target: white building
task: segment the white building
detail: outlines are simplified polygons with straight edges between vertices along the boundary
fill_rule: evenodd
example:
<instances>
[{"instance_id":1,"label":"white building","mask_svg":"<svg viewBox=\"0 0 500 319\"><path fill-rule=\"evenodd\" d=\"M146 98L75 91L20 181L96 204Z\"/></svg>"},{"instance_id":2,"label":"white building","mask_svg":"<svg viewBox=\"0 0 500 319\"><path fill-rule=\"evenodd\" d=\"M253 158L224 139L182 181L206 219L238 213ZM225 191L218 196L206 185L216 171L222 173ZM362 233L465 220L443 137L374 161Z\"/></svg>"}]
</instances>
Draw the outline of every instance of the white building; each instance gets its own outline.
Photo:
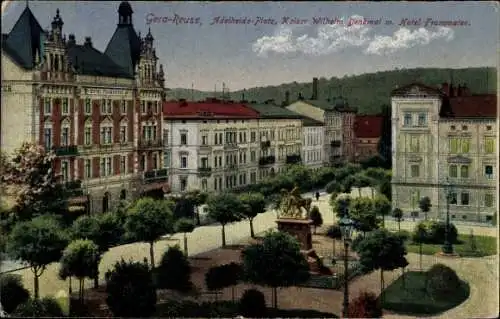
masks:
<instances>
[{"instance_id":1,"label":"white building","mask_svg":"<svg viewBox=\"0 0 500 319\"><path fill-rule=\"evenodd\" d=\"M349 107L347 101L341 97L333 99L321 100L318 97L318 79L313 77L313 90L311 100L304 99L302 95L294 102L286 106L287 109L294 112L313 119L322 123L324 127L323 150L325 163L334 163L341 159L352 159L354 152L354 138L353 134L354 116L357 110Z\"/></svg>"},{"instance_id":2,"label":"white building","mask_svg":"<svg viewBox=\"0 0 500 319\"><path fill-rule=\"evenodd\" d=\"M296 115L292 118L267 117L252 107L243 104L210 99L203 102L168 102L164 104L164 121L163 140L166 141L164 153L164 168L168 169L170 186L173 193L195 190L213 192L240 187L256 183L263 178L281 171L289 163L296 159L300 160L302 125L300 117Z\"/></svg>"},{"instance_id":3,"label":"white building","mask_svg":"<svg viewBox=\"0 0 500 319\"><path fill-rule=\"evenodd\" d=\"M324 127L323 123L307 117L303 117L302 150L302 155L303 163L306 167L314 169L318 169L324 166L325 159L324 144Z\"/></svg>"},{"instance_id":4,"label":"white building","mask_svg":"<svg viewBox=\"0 0 500 319\"><path fill-rule=\"evenodd\" d=\"M421 84L413 84L395 90L392 95L393 177L392 195L393 207L399 207L406 213L419 210L418 203L420 198L427 196L431 199L432 207L429 215L443 219L446 215L446 189L443 184L448 180L452 186L450 205L450 219L487 222L491 221L498 210L497 173L498 150L496 149L497 129L497 104L495 95L471 95L467 87L463 86L456 88L445 83L441 91Z\"/></svg>"}]
</instances>

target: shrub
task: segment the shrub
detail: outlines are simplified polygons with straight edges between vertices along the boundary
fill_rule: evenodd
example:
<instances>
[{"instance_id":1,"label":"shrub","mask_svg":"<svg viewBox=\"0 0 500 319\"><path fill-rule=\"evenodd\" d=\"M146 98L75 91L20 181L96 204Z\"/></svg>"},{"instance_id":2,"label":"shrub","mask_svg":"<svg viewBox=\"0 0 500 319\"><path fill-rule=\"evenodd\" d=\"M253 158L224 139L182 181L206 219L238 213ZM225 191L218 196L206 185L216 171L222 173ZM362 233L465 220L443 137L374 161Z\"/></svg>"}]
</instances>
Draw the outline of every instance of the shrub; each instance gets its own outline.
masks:
<instances>
[{"instance_id":1,"label":"shrub","mask_svg":"<svg viewBox=\"0 0 500 319\"><path fill-rule=\"evenodd\" d=\"M335 224L336 225L331 225L327 230L327 231L326 235L330 238L335 239L340 239L342 238L342 234L341 229L339 225Z\"/></svg>"},{"instance_id":2,"label":"shrub","mask_svg":"<svg viewBox=\"0 0 500 319\"><path fill-rule=\"evenodd\" d=\"M443 244L445 239L446 226L446 222L434 221L422 221L417 224L413 233L412 238L414 242L419 242L419 237L417 232L420 228L422 238L420 239L422 243L433 244ZM448 238L451 243L458 243L458 233L456 227L450 223L450 227L449 231Z\"/></svg>"},{"instance_id":3,"label":"shrub","mask_svg":"<svg viewBox=\"0 0 500 319\"><path fill-rule=\"evenodd\" d=\"M405 230L401 230L401 231L396 232L397 235L403 239L403 241L405 241L411 238L411 233L409 231Z\"/></svg>"},{"instance_id":4,"label":"shrub","mask_svg":"<svg viewBox=\"0 0 500 319\"><path fill-rule=\"evenodd\" d=\"M13 316L20 317L64 317L64 314L61 308L55 299L47 297L40 299L29 299L25 302L19 305L14 311Z\"/></svg>"},{"instance_id":5,"label":"shrub","mask_svg":"<svg viewBox=\"0 0 500 319\"><path fill-rule=\"evenodd\" d=\"M434 298L439 299L445 299L449 295L460 289L461 282L455 271L449 267L442 264L434 264L427 272L427 278L426 276L427 285L426 289Z\"/></svg>"},{"instance_id":6,"label":"shrub","mask_svg":"<svg viewBox=\"0 0 500 319\"><path fill-rule=\"evenodd\" d=\"M0 301L4 309L8 313L12 313L16 308L19 305L26 302L29 298L29 293L27 289L25 289L22 283L21 277L17 275L6 274L0 276Z\"/></svg>"},{"instance_id":7,"label":"shrub","mask_svg":"<svg viewBox=\"0 0 500 319\"><path fill-rule=\"evenodd\" d=\"M370 292L362 292L359 296L349 303L348 312L348 318L378 318L382 317L382 308L376 295Z\"/></svg>"},{"instance_id":8,"label":"shrub","mask_svg":"<svg viewBox=\"0 0 500 319\"><path fill-rule=\"evenodd\" d=\"M160 288L176 290L183 292L188 291L193 287L190 279L191 273L191 268L188 259L178 246L168 247L168 249L163 255L160 265L156 270L157 278L157 286Z\"/></svg>"},{"instance_id":9,"label":"shrub","mask_svg":"<svg viewBox=\"0 0 500 319\"><path fill-rule=\"evenodd\" d=\"M106 291L107 295L106 302L113 315L119 317L148 317L154 313L157 299L155 288L153 282L151 273L147 262L125 262L123 259L116 263L113 269L107 272L105 276L106 282Z\"/></svg>"},{"instance_id":10,"label":"shrub","mask_svg":"<svg viewBox=\"0 0 500 319\"><path fill-rule=\"evenodd\" d=\"M261 291L254 289L245 290L240 300L239 311L242 316L249 317L261 317L261 318L266 316L266 309L267 309L264 295Z\"/></svg>"}]
</instances>

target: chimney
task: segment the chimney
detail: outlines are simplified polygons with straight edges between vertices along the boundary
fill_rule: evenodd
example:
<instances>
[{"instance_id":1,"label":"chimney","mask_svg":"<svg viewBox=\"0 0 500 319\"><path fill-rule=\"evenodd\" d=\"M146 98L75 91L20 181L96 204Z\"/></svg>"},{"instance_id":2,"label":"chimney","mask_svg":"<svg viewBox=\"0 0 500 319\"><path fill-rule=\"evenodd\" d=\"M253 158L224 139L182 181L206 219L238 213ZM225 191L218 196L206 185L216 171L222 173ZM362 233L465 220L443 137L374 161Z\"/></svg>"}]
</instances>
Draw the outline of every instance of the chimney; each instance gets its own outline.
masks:
<instances>
[{"instance_id":1,"label":"chimney","mask_svg":"<svg viewBox=\"0 0 500 319\"><path fill-rule=\"evenodd\" d=\"M449 84L447 82L443 82L445 83L442 83L442 85L441 89L445 95L449 95L450 91L449 90Z\"/></svg>"},{"instance_id":2,"label":"chimney","mask_svg":"<svg viewBox=\"0 0 500 319\"><path fill-rule=\"evenodd\" d=\"M316 77L313 78L312 89L312 95L311 99L313 100L317 100L318 98L318 78Z\"/></svg>"},{"instance_id":3,"label":"chimney","mask_svg":"<svg viewBox=\"0 0 500 319\"><path fill-rule=\"evenodd\" d=\"M91 37L85 37L85 39L84 46L87 47L91 48L92 46L92 44Z\"/></svg>"},{"instance_id":4,"label":"chimney","mask_svg":"<svg viewBox=\"0 0 500 319\"><path fill-rule=\"evenodd\" d=\"M68 37L67 45L68 47L72 47L76 44L75 35L73 34L69 34L69 39Z\"/></svg>"},{"instance_id":5,"label":"chimney","mask_svg":"<svg viewBox=\"0 0 500 319\"><path fill-rule=\"evenodd\" d=\"M287 90L285 93L285 105L288 106L290 102L290 92Z\"/></svg>"}]
</instances>

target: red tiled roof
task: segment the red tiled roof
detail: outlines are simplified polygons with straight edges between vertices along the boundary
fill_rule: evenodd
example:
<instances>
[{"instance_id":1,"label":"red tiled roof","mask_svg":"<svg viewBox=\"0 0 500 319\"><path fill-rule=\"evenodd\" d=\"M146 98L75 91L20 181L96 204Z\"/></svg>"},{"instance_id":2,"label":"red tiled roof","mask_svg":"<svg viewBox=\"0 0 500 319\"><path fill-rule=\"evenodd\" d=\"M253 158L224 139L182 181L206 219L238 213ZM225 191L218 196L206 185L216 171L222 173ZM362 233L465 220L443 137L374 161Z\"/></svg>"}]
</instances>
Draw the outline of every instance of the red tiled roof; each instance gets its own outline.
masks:
<instances>
[{"instance_id":1,"label":"red tiled roof","mask_svg":"<svg viewBox=\"0 0 500 319\"><path fill-rule=\"evenodd\" d=\"M486 95L477 95L467 96L451 97L449 100L452 112L451 117L464 118L489 117L497 117L497 96L493 94Z\"/></svg>"},{"instance_id":2,"label":"red tiled roof","mask_svg":"<svg viewBox=\"0 0 500 319\"><path fill-rule=\"evenodd\" d=\"M356 116L354 124L354 133L357 138L379 138L382 132L383 116Z\"/></svg>"},{"instance_id":3,"label":"red tiled roof","mask_svg":"<svg viewBox=\"0 0 500 319\"><path fill-rule=\"evenodd\" d=\"M228 118L257 118L260 116L258 112L242 103L223 101L212 99L208 99L205 101L198 102L188 101L174 101L164 102L163 107L163 112L166 117L197 118L217 117Z\"/></svg>"}]
</instances>

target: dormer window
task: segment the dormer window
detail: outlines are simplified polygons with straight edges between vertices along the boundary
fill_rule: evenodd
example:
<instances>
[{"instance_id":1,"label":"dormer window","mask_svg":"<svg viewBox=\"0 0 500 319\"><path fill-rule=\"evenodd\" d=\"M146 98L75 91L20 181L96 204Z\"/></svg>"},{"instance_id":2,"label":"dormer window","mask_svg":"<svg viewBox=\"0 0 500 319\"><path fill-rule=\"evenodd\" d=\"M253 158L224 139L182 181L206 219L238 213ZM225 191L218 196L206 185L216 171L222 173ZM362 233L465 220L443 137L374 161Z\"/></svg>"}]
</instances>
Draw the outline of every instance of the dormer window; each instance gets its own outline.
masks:
<instances>
[{"instance_id":1,"label":"dormer window","mask_svg":"<svg viewBox=\"0 0 500 319\"><path fill-rule=\"evenodd\" d=\"M462 130L467 131L468 129L468 128L465 124L463 127L462 125Z\"/></svg>"},{"instance_id":2,"label":"dormer window","mask_svg":"<svg viewBox=\"0 0 500 319\"><path fill-rule=\"evenodd\" d=\"M451 127L450 125L450 130L454 131L456 128L453 124Z\"/></svg>"}]
</instances>

